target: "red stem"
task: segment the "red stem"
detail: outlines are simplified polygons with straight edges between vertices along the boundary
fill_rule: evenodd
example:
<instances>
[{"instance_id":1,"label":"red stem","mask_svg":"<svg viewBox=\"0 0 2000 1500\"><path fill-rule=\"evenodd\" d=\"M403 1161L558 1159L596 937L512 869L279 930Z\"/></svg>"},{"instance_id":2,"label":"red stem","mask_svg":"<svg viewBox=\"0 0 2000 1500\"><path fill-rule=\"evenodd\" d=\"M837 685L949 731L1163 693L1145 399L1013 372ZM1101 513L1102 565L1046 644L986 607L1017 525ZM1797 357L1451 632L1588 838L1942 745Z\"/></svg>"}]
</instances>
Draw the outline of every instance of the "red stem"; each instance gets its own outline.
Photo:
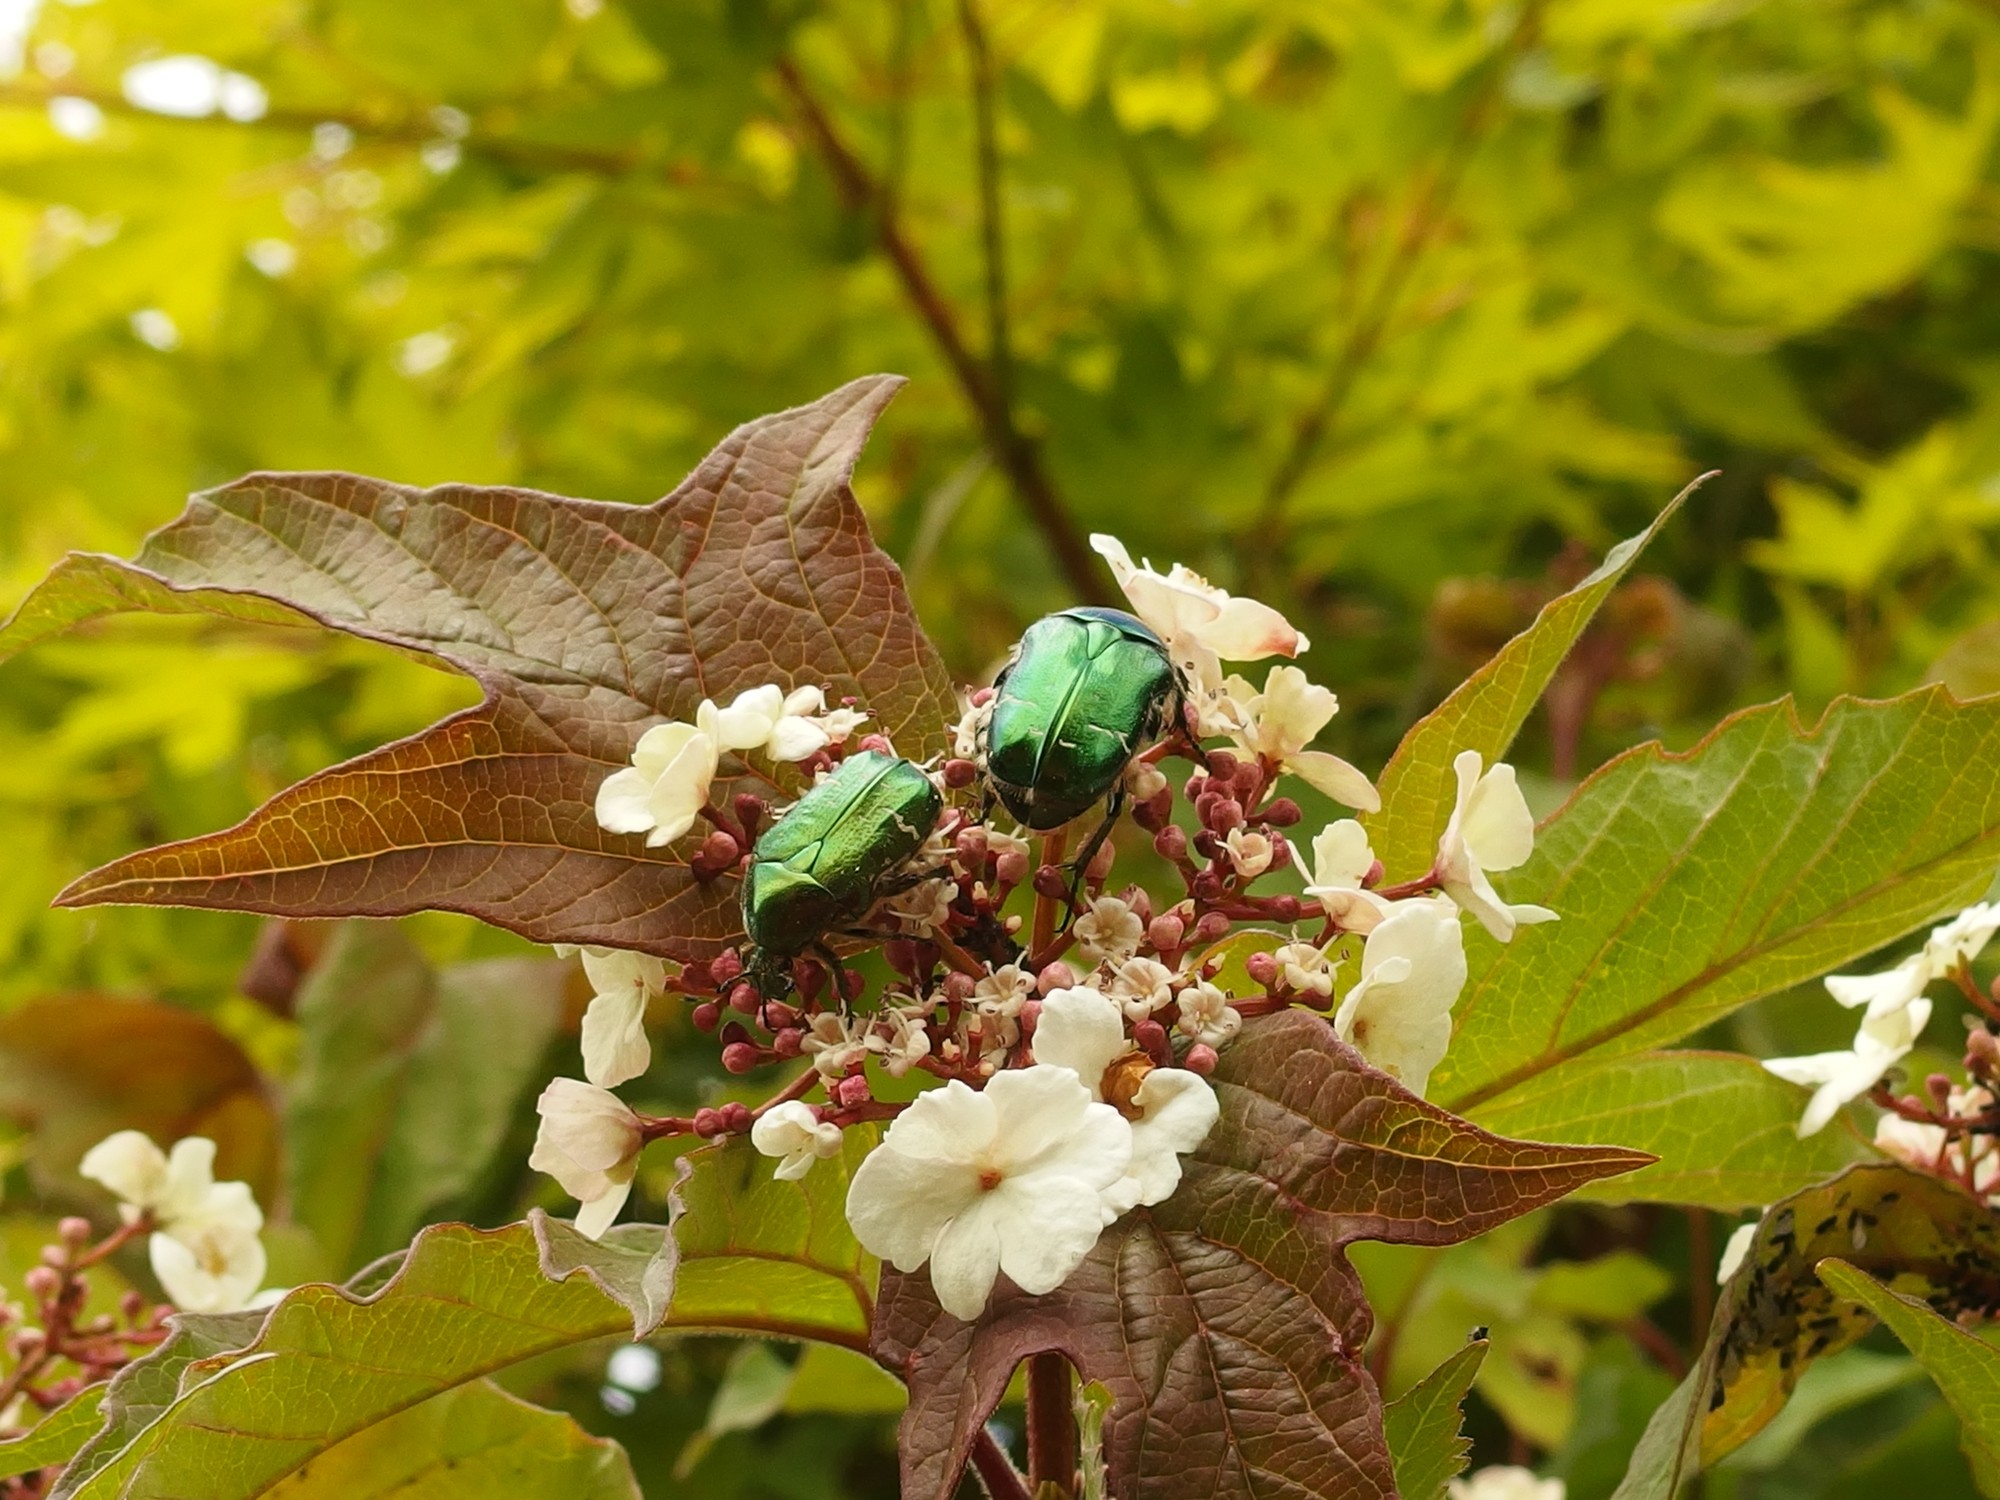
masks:
<instances>
[{"instance_id":1,"label":"red stem","mask_svg":"<svg viewBox=\"0 0 2000 1500\"><path fill-rule=\"evenodd\" d=\"M1071 1391L1071 1367L1066 1357L1054 1351L1031 1355L1028 1364L1027 1414L1029 1466L1028 1484L1039 1497L1044 1486L1054 1486L1063 1497L1073 1493L1080 1451Z\"/></svg>"}]
</instances>

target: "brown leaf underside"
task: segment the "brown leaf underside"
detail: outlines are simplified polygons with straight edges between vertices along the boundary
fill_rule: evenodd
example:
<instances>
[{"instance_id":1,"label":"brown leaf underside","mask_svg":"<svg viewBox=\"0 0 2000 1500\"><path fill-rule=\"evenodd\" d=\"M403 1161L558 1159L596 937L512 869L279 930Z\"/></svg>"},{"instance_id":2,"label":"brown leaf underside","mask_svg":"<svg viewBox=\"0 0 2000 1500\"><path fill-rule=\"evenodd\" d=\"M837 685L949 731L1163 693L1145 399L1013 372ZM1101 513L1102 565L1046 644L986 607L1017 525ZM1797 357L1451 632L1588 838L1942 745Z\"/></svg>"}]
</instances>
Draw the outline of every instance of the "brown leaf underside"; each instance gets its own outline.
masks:
<instances>
[{"instance_id":1,"label":"brown leaf underside","mask_svg":"<svg viewBox=\"0 0 2000 1500\"><path fill-rule=\"evenodd\" d=\"M1167 1203L1133 1213L1108 1230L1082 1268L1056 1294L1030 1298L1004 1282L980 1324L963 1324L938 1307L925 1274L883 1273L874 1351L911 1386L901 1442L906 1500L947 1496L1017 1364L1032 1353L1057 1349L1117 1399L1104 1437L1113 1493L1122 1500L1332 1494L1359 1500L1395 1494L1378 1393L1360 1358L1373 1320L1343 1247L1357 1239L1441 1246L1468 1238L1599 1178L1638 1168L1652 1159L1617 1147L1539 1146L1496 1137L1427 1104L1371 1068L1318 1017L1294 1012L1251 1024L1223 1057L1214 1079L1223 1104L1222 1124L1187 1162L1183 1185Z\"/></svg>"},{"instance_id":2,"label":"brown leaf underside","mask_svg":"<svg viewBox=\"0 0 2000 1500\"><path fill-rule=\"evenodd\" d=\"M673 852L600 830L591 811L596 790L648 725L769 680L857 697L906 755L937 751L956 706L949 674L919 626L895 564L874 544L848 481L871 426L903 381L873 375L807 405L738 427L675 492L647 508L588 502L514 489L447 486L421 491L345 474L257 474L195 498L181 517L149 539L136 562L75 555L50 576L0 634L0 656L89 618L133 608L324 625L414 652L477 678L486 700L420 734L319 774L279 794L236 828L124 858L74 882L59 902L177 904L306 916L395 915L429 907L465 912L536 940L614 944L686 959L715 953L737 932L734 881L696 882Z\"/></svg>"}]
</instances>

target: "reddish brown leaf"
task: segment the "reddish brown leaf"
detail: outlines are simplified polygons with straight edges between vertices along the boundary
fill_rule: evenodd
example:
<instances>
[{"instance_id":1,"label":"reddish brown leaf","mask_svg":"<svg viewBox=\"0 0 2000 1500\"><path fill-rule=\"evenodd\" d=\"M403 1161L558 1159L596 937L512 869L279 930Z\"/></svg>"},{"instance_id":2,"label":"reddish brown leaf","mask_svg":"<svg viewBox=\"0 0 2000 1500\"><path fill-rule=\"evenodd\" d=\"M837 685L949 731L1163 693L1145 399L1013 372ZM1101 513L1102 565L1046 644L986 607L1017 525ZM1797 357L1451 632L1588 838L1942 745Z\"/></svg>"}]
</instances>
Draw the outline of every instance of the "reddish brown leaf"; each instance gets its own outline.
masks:
<instances>
[{"instance_id":1,"label":"reddish brown leaf","mask_svg":"<svg viewBox=\"0 0 2000 1500\"><path fill-rule=\"evenodd\" d=\"M854 694L906 754L940 749L955 702L949 676L917 623L895 564L875 546L848 482L862 445L900 378L861 378L811 405L753 421L733 432L675 492L648 508L579 501L527 491L450 486L421 491L345 474L259 474L195 498L181 518L151 537L136 562L76 555L57 568L0 634L0 656L89 618L130 608L324 625L411 651L476 678L487 694L479 706L284 791L235 829L131 856L79 879L59 899L68 906L116 902L222 907L296 916L393 915L428 907L463 911L537 940L609 943L685 958L713 953L737 930L733 882L695 882L674 852L600 830L591 811L596 789L650 724L766 681L825 684L833 698Z\"/></svg>"},{"instance_id":2,"label":"reddish brown leaf","mask_svg":"<svg viewBox=\"0 0 2000 1500\"><path fill-rule=\"evenodd\" d=\"M1054 1295L1030 1298L1005 1283L978 1324L962 1323L939 1309L926 1276L884 1272L874 1351L911 1386L902 1435L905 1500L947 1496L1018 1362L1035 1352L1058 1350L1116 1397L1104 1439L1112 1492L1123 1500L1328 1494L1358 1500L1395 1494L1378 1393L1360 1358L1373 1320L1343 1247L1360 1238L1434 1246L1463 1240L1602 1177L1635 1169L1653 1158L1619 1148L1536 1145L1499 1138L1424 1102L1367 1065L1319 1017L1294 1012L1250 1025L1216 1070L1223 1122L1189 1162L1181 1189L1166 1203L1130 1214L1107 1232L1086 1264Z\"/></svg>"}]
</instances>

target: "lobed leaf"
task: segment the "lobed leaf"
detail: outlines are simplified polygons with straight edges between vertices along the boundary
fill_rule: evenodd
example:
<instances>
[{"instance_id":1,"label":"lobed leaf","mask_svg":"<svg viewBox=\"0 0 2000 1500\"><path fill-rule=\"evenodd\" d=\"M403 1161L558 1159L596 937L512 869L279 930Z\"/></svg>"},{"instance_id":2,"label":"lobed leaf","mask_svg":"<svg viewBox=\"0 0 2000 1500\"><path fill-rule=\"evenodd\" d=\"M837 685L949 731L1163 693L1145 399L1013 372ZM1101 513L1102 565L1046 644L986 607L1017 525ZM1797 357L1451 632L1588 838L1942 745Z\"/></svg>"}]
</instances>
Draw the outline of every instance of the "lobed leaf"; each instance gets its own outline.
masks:
<instances>
[{"instance_id":1,"label":"lobed leaf","mask_svg":"<svg viewBox=\"0 0 2000 1500\"><path fill-rule=\"evenodd\" d=\"M11 1478L68 1463L101 1426L100 1411L108 1387L101 1384L87 1387L43 1417L25 1432L0 1442L0 1478Z\"/></svg>"},{"instance_id":2,"label":"lobed leaf","mask_svg":"<svg viewBox=\"0 0 2000 1500\"><path fill-rule=\"evenodd\" d=\"M1691 1372L1650 1421L1614 1500L1670 1500L1683 1482L1744 1444L1776 1416L1812 1361L1851 1346L1875 1325L1876 1314L1819 1278L1817 1268L1832 1256L1916 1296L1938 1313L1989 1318L2000 1312L2000 1215L1953 1184L1895 1163L1861 1164L1773 1205L1760 1220L1743 1260L1723 1288L1702 1354Z\"/></svg>"},{"instance_id":3,"label":"lobed leaf","mask_svg":"<svg viewBox=\"0 0 2000 1500\"><path fill-rule=\"evenodd\" d=\"M674 493L646 508L463 485L418 490L346 474L257 474L196 497L180 519L151 536L135 562L73 555L32 594L0 634L0 657L87 620L129 608L325 626L402 649L478 680L485 700L417 735L310 778L275 797L235 828L127 857L77 880L58 899L69 906L116 902L217 907L297 916L394 915L430 907L465 912L537 940L612 944L685 959L711 955L737 932L733 881L696 881L676 853L600 829L592 811L596 791L649 725L766 681L824 684L834 698L854 695L907 755L941 750L957 701L941 660L919 628L895 564L875 546L848 482L862 444L901 380L877 375L853 381L815 403L739 426Z\"/></svg>"},{"instance_id":4,"label":"lobed leaf","mask_svg":"<svg viewBox=\"0 0 2000 1500\"><path fill-rule=\"evenodd\" d=\"M287 1096L288 1188L292 1218L310 1230L336 1270L344 1272L401 1246L441 1208L473 1193L502 1145L524 1095L540 1080L538 1068L561 1015L567 965L544 959L489 959L434 970L404 933L388 922L349 922L340 925L295 996L301 1056Z\"/></svg>"},{"instance_id":5,"label":"lobed leaf","mask_svg":"<svg viewBox=\"0 0 2000 1500\"><path fill-rule=\"evenodd\" d=\"M1462 1432L1462 1406L1490 1346L1484 1338L1474 1338L1384 1409L1385 1436L1392 1457L1399 1500L1444 1500L1449 1481L1464 1471L1472 1443Z\"/></svg>"},{"instance_id":6,"label":"lobed leaf","mask_svg":"<svg viewBox=\"0 0 2000 1500\"><path fill-rule=\"evenodd\" d=\"M1821 1262L1817 1273L1836 1293L1864 1306L1891 1329L1935 1381L1961 1425L1961 1441L1982 1496L2000 1496L2000 1349L1938 1315L1925 1300L1903 1294L1839 1259Z\"/></svg>"},{"instance_id":7,"label":"lobed leaf","mask_svg":"<svg viewBox=\"0 0 2000 1500\"><path fill-rule=\"evenodd\" d=\"M1249 1024L1214 1074L1223 1121L1187 1162L1182 1187L1166 1202L1121 1218L1064 1287L1046 1297L1027 1297L1004 1282L978 1323L961 1323L938 1307L926 1276L884 1272L875 1353L910 1384L902 1444L906 1500L947 1496L1016 1365L1030 1354L1057 1349L1117 1398L1104 1438L1111 1493L1123 1500L1298 1493L1388 1497L1395 1487L1376 1388L1361 1359L1372 1319L1343 1247L1360 1238L1439 1246L1468 1238L1603 1176L1644 1165L1647 1156L1613 1147L1555 1147L1504 1140L1447 1114L1371 1068L1317 1016L1295 1011Z\"/></svg>"},{"instance_id":8,"label":"lobed leaf","mask_svg":"<svg viewBox=\"0 0 2000 1500\"><path fill-rule=\"evenodd\" d=\"M1453 758L1464 749L1476 749L1487 763L1503 758L1533 708L1592 619L1640 553L1708 475L1702 475L1671 499L1645 531L1615 545L1590 575L1542 608L1536 619L1407 732L1377 780L1383 807L1366 818L1371 845L1391 879L1415 878L1428 868L1456 797Z\"/></svg>"},{"instance_id":9,"label":"lobed leaf","mask_svg":"<svg viewBox=\"0 0 2000 1500\"><path fill-rule=\"evenodd\" d=\"M1785 701L1738 713L1686 754L1643 746L1608 763L1542 828L1532 860L1508 880L1508 899L1540 901L1563 919L1522 933L1511 947L1468 933L1471 979L1456 1009L1452 1048L1433 1075L1430 1094L1461 1112L1476 1113L1531 1082L1542 1094L1578 1086L1588 1069L1683 1037L1759 997L1818 976L1981 894L2000 855L2000 701L1960 704L1936 687L1884 702L1840 700L1808 731Z\"/></svg>"},{"instance_id":10,"label":"lobed leaf","mask_svg":"<svg viewBox=\"0 0 2000 1500\"><path fill-rule=\"evenodd\" d=\"M1607 1202L1659 1202L1697 1205L1730 1212L1763 1207L1859 1161L1879 1159L1846 1118L1802 1141L1796 1129L1802 1106L1799 1089L1769 1074L1754 1058L1726 1052L1664 1051L1617 1057L1603 1062L1560 1067L1524 1083L1473 1113L1482 1125L1504 1135L1560 1141L1623 1144L1655 1154L1658 1162L1628 1175L1581 1189L1579 1196Z\"/></svg>"}]
</instances>

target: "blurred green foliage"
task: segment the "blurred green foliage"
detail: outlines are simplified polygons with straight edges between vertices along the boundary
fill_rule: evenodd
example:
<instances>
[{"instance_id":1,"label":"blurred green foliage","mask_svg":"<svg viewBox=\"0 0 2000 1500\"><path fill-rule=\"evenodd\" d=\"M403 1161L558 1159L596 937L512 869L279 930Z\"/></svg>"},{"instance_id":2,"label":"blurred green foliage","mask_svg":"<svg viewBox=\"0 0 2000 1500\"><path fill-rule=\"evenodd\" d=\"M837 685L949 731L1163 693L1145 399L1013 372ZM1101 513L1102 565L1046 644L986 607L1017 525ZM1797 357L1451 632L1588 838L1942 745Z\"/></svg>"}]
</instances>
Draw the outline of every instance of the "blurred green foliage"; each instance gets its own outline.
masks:
<instances>
[{"instance_id":1,"label":"blurred green foliage","mask_svg":"<svg viewBox=\"0 0 2000 1500\"><path fill-rule=\"evenodd\" d=\"M1096 0L289 0L29 0L0 103L0 607L71 547L126 552L192 490L255 468L345 467L404 482L497 481L630 502L660 495L731 425L878 368L914 376L862 466L860 493L956 669L979 676L1038 612L1108 586L1081 543L1095 529L1279 602L1315 640L1309 669L1344 697L1331 746L1374 768L1410 720L1699 469L1717 468L1584 641L1559 716L1522 742L1544 792L1648 735L1685 744L1728 708L1792 690L1809 706L1940 676L1968 693L2000 686L1993 530L2000 519L2000 7L1974 0L1343 0L1334 4ZM247 918L156 910L48 911L66 880L119 852L227 824L303 773L422 726L473 697L469 684L347 641L150 621L45 648L0 674L0 1003L97 990L205 1011L223 1052L278 1077L339 1047L239 993L259 928ZM1452 1347L1475 1314L1497 1323L1481 1452L1504 1453L1497 1411L1594 1494L1657 1397L1658 1361L1617 1329L1649 1316L1681 1345L1706 1293L1673 1224L1575 1209L1549 1243L1467 1248L1468 1292L1441 1274L1395 1363ZM702 1416L741 1373L724 1353L687 1345L637 1411L672 1405L648 1430L574 1369L548 1377L629 1441L648 1492L801 1496L881 1492L883 1420L801 1409L752 1434ZM1890 1460L1958 1482L1951 1422L1925 1388L1883 1388L1842 1441L1798 1435L1819 1493L1861 1493ZM1587 1264L1614 1250L1671 1250L1649 1279L1624 1260L1612 1315L1553 1301L1555 1244ZM442 918L408 924L433 962L518 953L511 940ZM668 1045L649 1085L676 1107L718 1098L713 1071ZM1791 1050L1827 1017L1780 1003L1743 1018L1765 1052ZM61 1167L13 1143L9 1193L62 1196ZM532 1186L487 1181L472 1164L461 1187L488 1220L517 1213ZM1781 1468L1716 1483L1789 1495ZM495 1163L526 1154L519 1118ZM647 1165L655 1206L671 1172Z\"/></svg>"}]
</instances>

